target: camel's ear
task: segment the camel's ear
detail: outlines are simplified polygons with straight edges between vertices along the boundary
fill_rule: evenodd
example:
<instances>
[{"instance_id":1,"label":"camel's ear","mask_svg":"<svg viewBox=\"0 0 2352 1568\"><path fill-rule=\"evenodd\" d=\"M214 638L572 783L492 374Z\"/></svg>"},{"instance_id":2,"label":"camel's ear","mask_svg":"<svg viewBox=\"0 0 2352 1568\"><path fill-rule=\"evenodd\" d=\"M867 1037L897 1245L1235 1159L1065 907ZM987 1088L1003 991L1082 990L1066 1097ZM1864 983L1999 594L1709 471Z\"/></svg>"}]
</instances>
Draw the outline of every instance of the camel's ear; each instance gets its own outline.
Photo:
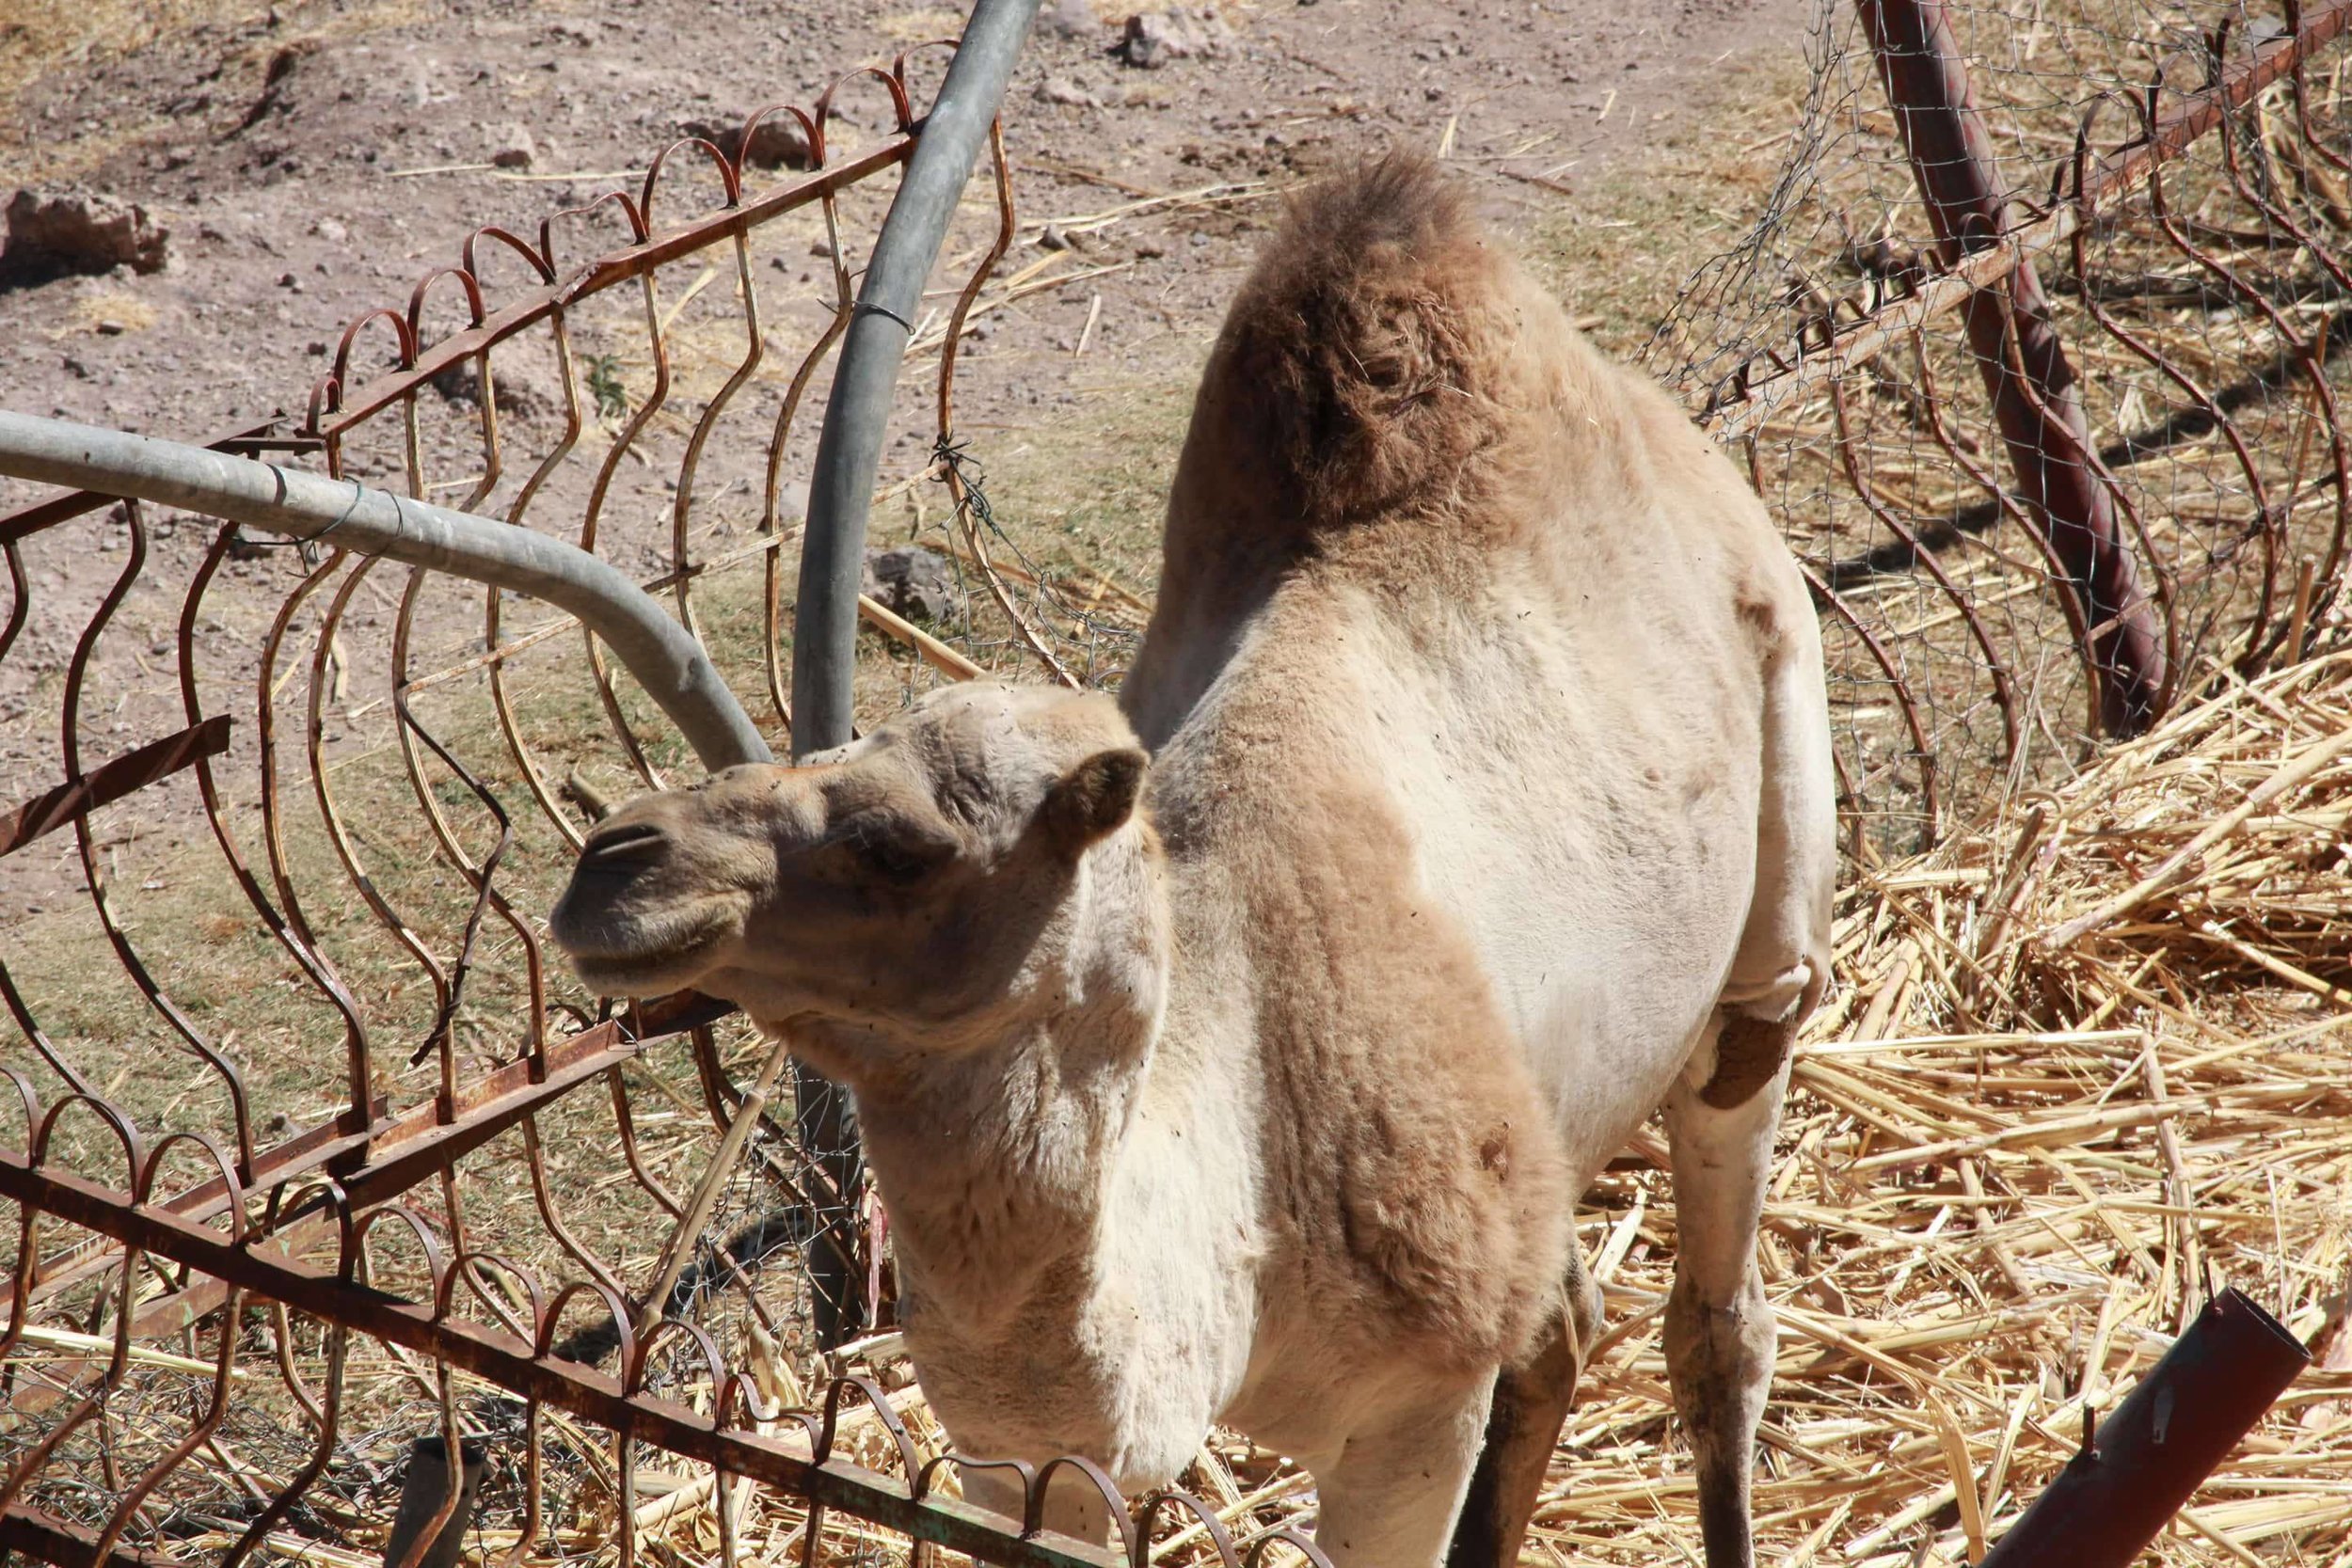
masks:
<instances>
[{"instance_id":1,"label":"camel's ear","mask_svg":"<svg viewBox=\"0 0 2352 1568\"><path fill-rule=\"evenodd\" d=\"M1122 826L1135 812L1148 764L1147 754L1138 749L1123 748L1098 752L1083 761L1053 785L1040 810L1038 821L1065 851L1075 855Z\"/></svg>"}]
</instances>

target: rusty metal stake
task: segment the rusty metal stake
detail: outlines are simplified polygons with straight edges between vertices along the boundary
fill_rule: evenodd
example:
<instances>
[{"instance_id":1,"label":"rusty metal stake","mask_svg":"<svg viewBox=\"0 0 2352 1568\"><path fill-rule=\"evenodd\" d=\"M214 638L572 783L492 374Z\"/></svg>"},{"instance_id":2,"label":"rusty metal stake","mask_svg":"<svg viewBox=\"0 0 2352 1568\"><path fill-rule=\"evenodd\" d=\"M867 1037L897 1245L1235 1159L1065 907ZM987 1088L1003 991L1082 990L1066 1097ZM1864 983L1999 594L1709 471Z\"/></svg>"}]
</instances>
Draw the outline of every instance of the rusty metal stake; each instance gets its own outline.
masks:
<instances>
[{"instance_id":1,"label":"rusty metal stake","mask_svg":"<svg viewBox=\"0 0 2352 1568\"><path fill-rule=\"evenodd\" d=\"M2209 1302L2198 1319L2117 1409L2101 1419L2079 1451L2023 1516L1983 1558L1977 1568L2127 1568L2310 1362L2310 1352L2290 1331L2241 1291L2233 1288Z\"/></svg>"},{"instance_id":2,"label":"rusty metal stake","mask_svg":"<svg viewBox=\"0 0 2352 1568\"><path fill-rule=\"evenodd\" d=\"M2165 687L2167 657L2163 636L2109 498L2090 466L2089 431L2077 387L2030 259L2022 257L2010 277L2007 303L1995 290L1975 292L1964 308L1964 321L2023 498L2039 514L2085 608L2090 645L2086 651L2100 686L2102 727L2112 736L2137 735L2158 715ZM1856 0L1902 139L1947 265L1998 244L2009 230L2010 203L1984 123L1974 103L1964 54L1954 31L1947 0Z\"/></svg>"}]
</instances>

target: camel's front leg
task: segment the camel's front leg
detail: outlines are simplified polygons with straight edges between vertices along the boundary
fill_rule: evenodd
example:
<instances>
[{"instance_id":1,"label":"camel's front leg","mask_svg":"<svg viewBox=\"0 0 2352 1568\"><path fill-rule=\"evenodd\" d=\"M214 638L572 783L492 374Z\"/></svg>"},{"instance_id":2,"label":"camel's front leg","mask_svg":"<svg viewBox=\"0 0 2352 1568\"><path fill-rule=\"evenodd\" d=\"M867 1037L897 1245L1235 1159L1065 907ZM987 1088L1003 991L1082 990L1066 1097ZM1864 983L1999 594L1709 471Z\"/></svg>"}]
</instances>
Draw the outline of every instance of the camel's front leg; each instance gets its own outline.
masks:
<instances>
[{"instance_id":1,"label":"camel's front leg","mask_svg":"<svg viewBox=\"0 0 2352 1568\"><path fill-rule=\"evenodd\" d=\"M1485 1434L1493 1383L1492 1376L1432 1390L1389 1410L1380 1424L1349 1435L1337 1459L1314 1468L1321 1504L1314 1540L1338 1568L1437 1568L1442 1563Z\"/></svg>"},{"instance_id":2,"label":"camel's front leg","mask_svg":"<svg viewBox=\"0 0 2352 1568\"><path fill-rule=\"evenodd\" d=\"M1484 1443L1447 1559L1448 1568L1516 1568L1589 1348L1597 1342L1602 1320L1601 1297L1580 1255L1571 1245L1561 1307L1525 1361L1503 1370L1495 1386Z\"/></svg>"}]
</instances>

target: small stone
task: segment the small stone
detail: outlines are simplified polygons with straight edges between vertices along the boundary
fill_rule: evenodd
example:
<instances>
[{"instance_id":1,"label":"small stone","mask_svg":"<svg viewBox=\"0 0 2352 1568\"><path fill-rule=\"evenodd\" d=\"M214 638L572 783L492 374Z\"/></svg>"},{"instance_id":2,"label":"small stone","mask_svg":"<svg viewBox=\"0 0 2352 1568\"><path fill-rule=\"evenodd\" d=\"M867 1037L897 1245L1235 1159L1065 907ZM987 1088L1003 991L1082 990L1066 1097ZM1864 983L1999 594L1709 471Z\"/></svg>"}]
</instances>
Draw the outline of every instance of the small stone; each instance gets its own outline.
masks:
<instances>
[{"instance_id":1,"label":"small stone","mask_svg":"<svg viewBox=\"0 0 2352 1568\"><path fill-rule=\"evenodd\" d=\"M536 148L528 131L519 125L510 125L496 141L490 153L489 160L494 166L503 168L522 168L531 166L536 155Z\"/></svg>"},{"instance_id":2,"label":"small stone","mask_svg":"<svg viewBox=\"0 0 2352 1568\"><path fill-rule=\"evenodd\" d=\"M1189 53L1170 18L1163 13L1131 15L1126 21L1120 55L1129 66L1147 70L1160 69Z\"/></svg>"},{"instance_id":3,"label":"small stone","mask_svg":"<svg viewBox=\"0 0 2352 1568\"><path fill-rule=\"evenodd\" d=\"M1041 19L1044 30L1053 36L1074 39L1091 37L1098 33L1102 24L1089 0L1054 0L1045 9Z\"/></svg>"},{"instance_id":4,"label":"small stone","mask_svg":"<svg viewBox=\"0 0 2352 1568\"><path fill-rule=\"evenodd\" d=\"M61 358L61 368L68 373L83 379L90 378L91 372L87 365L73 356L68 354Z\"/></svg>"},{"instance_id":5,"label":"small stone","mask_svg":"<svg viewBox=\"0 0 2352 1568\"><path fill-rule=\"evenodd\" d=\"M1101 107L1101 99L1069 77L1048 77L1035 89L1034 96L1039 102L1082 107Z\"/></svg>"},{"instance_id":6,"label":"small stone","mask_svg":"<svg viewBox=\"0 0 2352 1568\"><path fill-rule=\"evenodd\" d=\"M347 228L341 222L332 218L322 217L311 226L310 233L339 246L347 244L349 236Z\"/></svg>"},{"instance_id":7,"label":"small stone","mask_svg":"<svg viewBox=\"0 0 2352 1568\"><path fill-rule=\"evenodd\" d=\"M689 119L676 123L680 135L707 139L739 166L804 169L814 166L807 139L797 119L787 112L778 111L766 115L753 130L748 146L744 144L740 120Z\"/></svg>"},{"instance_id":8,"label":"small stone","mask_svg":"<svg viewBox=\"0 0 2352 1568\"><path fill-rule=\"evenodd\" d=\"M528 420L561 419L566 406L560 379L545 372L524 356L509 360L493 356L490 377L497 411ZM478 406L480 379L476 362L469 356L446 367L430 378L428 385L451 403Z\"/></svg>"},{"instance_id":9,"label":"small stone","mask_svg":"<svg viewBox=\"0 0 2352 1568\"><path fill-rule=\"evenodd\" d=\"M297 294L303 292L303 286L298 277L291 271L283 274L277 280L278 287Z\"/></svg>"},{"instance_id":10,"label":"small stone","mask_svg":"<svg viewBox=\"0 0 2352 1568\"><path fill-rule=\"evenodd\" d=\"M775 113L765 118L754 128L748 143L741 148L740 162L760 167L803 169L814 166L806 135L796 119L788 114Z\"/></svg>"},{"instance_id":11,"label":"small stone","mask_svg":"<svg viewBox=\"0 0 2352 1568\"><path fill-rule=\"evenodd\" d=\"M1156 241L1145 240L1137 243L1134 248L1134 255L1139 261L1164 258L1167 254L1166 246Z\"/></svg>"},{"instance_id":12,"label":"small stone","mask_svg":"<svg viewBox=\"0 0 2352 1568\"><path fill-rule=\"evenodd\" d=\"M110 318L102 318L95 323L95 331L102 336L121 336L128 330L127 325L121 321Z\"/></svg>"},{"instance_id":13,"label":"small stone","mask_svg":"<svg viewBox=\"0 0 2352 1568\"><path fill-rule=\"evenodd\" d=\"M907 620L938 623L947 619L957 603L955 572L949 562L937 553L913 546L882 549L869 548L866 555L862 593Z\"/></svg>"},{"instance_id":14,"label":"small stone","mask_svg":"<svg viewBox=\"0 0 2352 1568\"><path fill-rule=\"evenodd\" d=\"M1042 230L1037 242L1041 247L1054 251L1059 251L1073 248L1071 239L1059 228L1049 224Z\"/></svg>"},{"instance_id":15,"label":"small stone","mask_svg":"<svg viewBox=\"0 0 2352 1568\"><path fill-rule=\"evenodd\" d=\"M1205 8L1198 12L1179 8L1162 12L1140 13L1127 18L1120 48L1121 56L1129 66L1146 70L1158 70L1178 59L1218 57L1227 52L1234 37L1232 27L1213 9Z\"/></svg>"},{"instance_id":16,"label":"small stone","mask_svg":"<svg viewBox=\"0 0 2352 1568\"><path fill-rule=\"evenodd\" d=\"M54 276L68 273L104 273L124 264L142 274L160 272L167 261L168 230L151 224L143 208L91 190L52 186L18 190L6 207L6 250L0 250L0 270L12 275Z\"/></svg>"},{"instance_id":17,"label":"small stone","mask_svg":"<svg viewBox=\"0 0 2352 1568\"><path fill-rule=\"evenodd\" d=\"M325 357L329 350L329 345L325 341L312 341L308 343L306 351L310 356L319 357Z\"/></svg>"}]
</instances>

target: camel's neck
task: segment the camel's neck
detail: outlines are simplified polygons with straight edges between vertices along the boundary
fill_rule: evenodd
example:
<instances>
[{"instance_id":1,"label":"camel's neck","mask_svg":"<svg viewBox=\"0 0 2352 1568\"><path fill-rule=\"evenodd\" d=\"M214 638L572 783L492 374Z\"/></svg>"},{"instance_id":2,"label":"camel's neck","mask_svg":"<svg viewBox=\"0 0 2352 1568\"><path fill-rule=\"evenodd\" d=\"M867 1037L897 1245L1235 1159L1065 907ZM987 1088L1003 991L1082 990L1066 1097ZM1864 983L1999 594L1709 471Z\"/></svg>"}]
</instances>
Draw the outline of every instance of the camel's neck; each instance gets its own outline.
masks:
<instances>
[{"instance_id":1,"label":"camel's neck","mask_svg":"<svg viewBox=\"0 0 2352 1568\"><path fill-rule=\"evenodd\" d=\"M866 1147L886 1203L914 1317L953 1323L963 1337L1022 1323L1024 1333L1049 1331L1047 1320L1085 1314L1120 1253L1150 1244L1182 1251L1204 1217L1192 1174L1235 1135L1221 1124L1242 1114L1234 1094L1195 1041L1162 1039L1173 965L1163 867L1144 828L1136 825L1089 854L1079 888L1039 949L1049 952L1016 988L1033 997L1056 999L983 1046L907 1053L895 1069L857 1085ZM1251 1184L1229 1171L1221 1208L1239 1210Z\"/></svg>"}]
</instances>

